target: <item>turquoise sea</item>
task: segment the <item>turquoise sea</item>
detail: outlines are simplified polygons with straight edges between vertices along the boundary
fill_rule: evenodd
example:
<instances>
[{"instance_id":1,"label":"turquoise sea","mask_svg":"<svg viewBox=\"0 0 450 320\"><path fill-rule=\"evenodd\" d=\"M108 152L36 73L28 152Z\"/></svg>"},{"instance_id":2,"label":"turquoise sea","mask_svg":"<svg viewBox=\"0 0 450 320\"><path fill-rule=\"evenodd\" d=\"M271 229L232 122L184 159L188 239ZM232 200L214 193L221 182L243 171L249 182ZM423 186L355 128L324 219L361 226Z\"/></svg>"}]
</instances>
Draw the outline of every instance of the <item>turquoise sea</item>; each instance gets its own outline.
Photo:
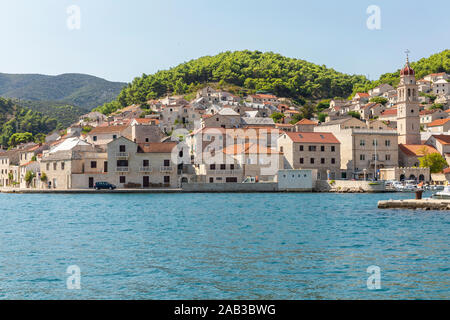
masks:
<instances>
[{"instance_id":1,"label":"turquoise sea","mask_svg":"<svg viewBox=\"0 0 450 320\"><path fill-rule=\"evenodd\" d=\"M380 299L450 299L450 212L377 210L377 201L384 199L411 198L413 194L284 194L118 194L40 195L0 194L0 299ZM81 271L81 290L67 290L67 267L77 265ZM381 290L367 289L367 268L374 265L381 269Z\"/></svg>"}]
</instances>

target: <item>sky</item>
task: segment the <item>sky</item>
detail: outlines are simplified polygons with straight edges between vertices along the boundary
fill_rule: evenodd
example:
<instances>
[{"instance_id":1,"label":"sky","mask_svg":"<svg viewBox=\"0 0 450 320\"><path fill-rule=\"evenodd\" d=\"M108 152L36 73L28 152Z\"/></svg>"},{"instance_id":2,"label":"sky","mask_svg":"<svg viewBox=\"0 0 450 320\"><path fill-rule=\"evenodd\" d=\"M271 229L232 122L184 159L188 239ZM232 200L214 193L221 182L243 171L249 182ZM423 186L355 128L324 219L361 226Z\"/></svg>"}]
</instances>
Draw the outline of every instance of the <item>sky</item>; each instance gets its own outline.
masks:
<instances>
[{"instance_id":1,"label":"sky","mask_svg":"<svg viewBox=\"0 0 450 320\"><path fill-rule=\"evenodd\" d=\"M302 59L350 74L363 74L374 80L384 73L395 71L403 65L405 60L405 50L409 49L412 62L450 48L450 0L425 1L407 0L345 0L339 1L307 0L110 0L0 0L0 73L36 73L54 75L66 73L86 73L114 81L130 82L135 77L156 72L205 55L214 55L224 51L245 49L276 52L289 57ZM373 19L373 10L368 15L367 10L372 4L379 8L379 19ZM369 18L371 29L366 25Z\"/></svg>"}]
</instances>

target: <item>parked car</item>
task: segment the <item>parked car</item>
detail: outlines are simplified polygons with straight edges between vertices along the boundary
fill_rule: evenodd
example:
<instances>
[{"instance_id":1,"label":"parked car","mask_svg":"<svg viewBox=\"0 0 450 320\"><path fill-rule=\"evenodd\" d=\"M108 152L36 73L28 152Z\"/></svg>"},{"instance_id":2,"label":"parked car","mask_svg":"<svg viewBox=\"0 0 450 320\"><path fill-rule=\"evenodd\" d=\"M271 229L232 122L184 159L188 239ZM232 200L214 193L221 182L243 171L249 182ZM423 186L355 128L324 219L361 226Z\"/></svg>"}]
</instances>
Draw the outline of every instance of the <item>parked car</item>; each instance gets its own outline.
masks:
<instances>
[{"instance_id":1,"label":"parked car","mask_svg":"<svg viewBox=\"0 0 450 320\"><path fill-rule=\"evenodd\" d=\"M116 186L107 182L96 182L94 188L97 190L106 189L113 190L117 188Z\"/></svg>"}]
</instances>

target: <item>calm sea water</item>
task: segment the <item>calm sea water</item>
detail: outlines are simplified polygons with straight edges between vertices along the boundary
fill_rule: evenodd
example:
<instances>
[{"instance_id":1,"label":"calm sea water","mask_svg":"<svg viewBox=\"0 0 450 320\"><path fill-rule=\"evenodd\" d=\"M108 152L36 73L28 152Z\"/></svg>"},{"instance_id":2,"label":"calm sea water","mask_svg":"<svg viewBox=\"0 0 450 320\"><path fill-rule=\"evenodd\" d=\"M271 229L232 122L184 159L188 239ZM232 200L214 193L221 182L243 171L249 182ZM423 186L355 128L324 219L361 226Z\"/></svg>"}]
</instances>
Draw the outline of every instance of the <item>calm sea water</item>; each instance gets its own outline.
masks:
<instances>
[{"instance_id":1,"label":"calm sea water","mask_svg":"<svg viewBox=\"0 0 450 320\"><path fill-rule=\"evenodd\" d=\"M450 299L450 216L449 212L419 211L381 211L376 208L378 200L413 196L407 194L153 194L43 195L24 195L0 194L0 299L376 299ZM66 268L75 264L81 268L81 290L68 290L66 286ZM381 267L381 290L367 290L367 268L372 265Z\"/></svg>"}]
</instances>

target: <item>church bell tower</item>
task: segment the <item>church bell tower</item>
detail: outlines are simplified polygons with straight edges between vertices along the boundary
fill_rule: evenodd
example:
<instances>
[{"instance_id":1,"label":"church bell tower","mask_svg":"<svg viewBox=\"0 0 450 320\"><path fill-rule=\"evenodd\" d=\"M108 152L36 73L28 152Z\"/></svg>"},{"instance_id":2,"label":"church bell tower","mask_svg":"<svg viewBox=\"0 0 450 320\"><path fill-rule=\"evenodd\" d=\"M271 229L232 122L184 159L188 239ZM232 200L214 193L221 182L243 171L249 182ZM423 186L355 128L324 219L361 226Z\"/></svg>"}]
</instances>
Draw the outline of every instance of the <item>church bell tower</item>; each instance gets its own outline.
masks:
<instances>
[{"instance_id":1,"label":"church bell tower","mask_svg":"<svg viewBox=\"0 0 450 320\"><path fill-rule=\"evenodd\" d=\"M416 83L415 72L410 66L409 61L408 52L405 66L400 73L400 83L397 89L397 130L399 134L398 141L399 144L408 144L417 145L421 144L420 127L420 118L419 111L420 109L418 97L418 87Z\"/></svg>"}]
</instances>

